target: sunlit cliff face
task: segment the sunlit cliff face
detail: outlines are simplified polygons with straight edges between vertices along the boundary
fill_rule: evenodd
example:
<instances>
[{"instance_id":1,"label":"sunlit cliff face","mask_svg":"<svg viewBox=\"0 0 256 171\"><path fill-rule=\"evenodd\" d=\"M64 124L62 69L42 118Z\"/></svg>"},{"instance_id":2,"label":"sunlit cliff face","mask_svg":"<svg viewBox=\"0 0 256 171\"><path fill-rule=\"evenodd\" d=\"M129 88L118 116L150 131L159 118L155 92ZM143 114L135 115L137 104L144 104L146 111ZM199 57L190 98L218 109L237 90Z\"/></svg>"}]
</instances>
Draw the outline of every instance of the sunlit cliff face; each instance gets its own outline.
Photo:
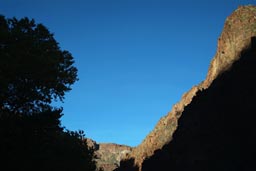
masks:
<instances>
[{"instance_id":1,"label":"sunlit cliff face","mask_svg":"<svg viewBox=\"0 0 256 171\"><path fill-rule=\"evenodd\" d=\"M117 154L118 162L123 158L126 159L133 159L134 165L138 166L139 170L141 170L143 162L154 154L154 152L162 148L167 144L172 141L172 137L177 127L179 118L182 114L185 107L190 105L193 99L197 94L199 92L204 89L208 89L209 87L216 78L231 67L233 63L239 59L242 51L251 45L252 37L256 37L256 6L241 6L230 15L226 20L224 26L223 31L218 39L217 48L216 53L211 62L209 68L206 78L203 82L196 85L191 88L188 92L184 93L180 101L174 105L171 111L165 116L161 118L154 128L137 147L131 148L129 153L123 152L121 150L121 155Z\"/></svg>"},{"instance_id":2,"label":"sunlit cliff face","mask_svg":"<svg viewBox=\"0 0 256 171\"><path fill-rule=\"evenodd\" d=\"M212 81L225 71L228 70L233 63L240 58L240 52L250 46L251 42L251 38L256 36L256 6L241 6L230 15L226 20L224 26L223 31L218 39L218 41L216 53L211 62L209 68L206 79L201 83L192 87L189 91L184 94L179 102L173 106L172 110L165 116L161 118L155 127L147 136L140 145L133 149L131 154L131 158L135 158L135 163L140 167L144 159L150 156L157 150L162 148L163 146L171 141L173 132L174 132L177 126L177 121L179 117L183 113L184 107L190 104L193 98L199 90L206 89L211 85Z\"/></svg>"},{"instance_id":3,"label":"sunlit cliff face","mask_svg":"<svg viewBox=\"0 0 256 171\"><path fill-rule=\"evenodd\" d=\"M251 37L254 37L256 34L256 6L241 6L236 10L226 19L223 31L218 40L217 50L216 54L211 63L209 69L207 77L204 83L204 87L208 87L214 79L224 71L230 68L233 62L237 60L240 56L239 57L241 51L249 46L251 42Z\"/></svg>"}]
</instances>

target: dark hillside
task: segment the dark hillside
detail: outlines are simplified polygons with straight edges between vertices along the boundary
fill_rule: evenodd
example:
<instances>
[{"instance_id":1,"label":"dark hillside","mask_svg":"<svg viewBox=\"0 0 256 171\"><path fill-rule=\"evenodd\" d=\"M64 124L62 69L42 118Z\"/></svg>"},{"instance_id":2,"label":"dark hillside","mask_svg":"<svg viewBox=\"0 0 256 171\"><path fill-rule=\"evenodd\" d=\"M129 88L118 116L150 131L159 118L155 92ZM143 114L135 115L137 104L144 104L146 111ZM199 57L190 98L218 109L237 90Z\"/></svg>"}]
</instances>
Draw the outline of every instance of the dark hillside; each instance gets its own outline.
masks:
<instances>
[{"instance_id":1,"label":"dark hillside","mask_svg":"<svg viewBox=\"0 0 256 171\"><path fill-rule=\"evenodd\" d=\"M239 60L233 63L231 69L225 72L215 79L209 88L198 92L189 105L185 107L184 111L178 122L178 126L173 136L173 140L161 150L156 151L154 155L148 159L144 161L142 169L144 171L166 170L179 171L243 171L256 170L255 159L256 145L256 93L256 54L255 39L252 39L252 47L242 52Z\"/></svg>"}]
</instances>

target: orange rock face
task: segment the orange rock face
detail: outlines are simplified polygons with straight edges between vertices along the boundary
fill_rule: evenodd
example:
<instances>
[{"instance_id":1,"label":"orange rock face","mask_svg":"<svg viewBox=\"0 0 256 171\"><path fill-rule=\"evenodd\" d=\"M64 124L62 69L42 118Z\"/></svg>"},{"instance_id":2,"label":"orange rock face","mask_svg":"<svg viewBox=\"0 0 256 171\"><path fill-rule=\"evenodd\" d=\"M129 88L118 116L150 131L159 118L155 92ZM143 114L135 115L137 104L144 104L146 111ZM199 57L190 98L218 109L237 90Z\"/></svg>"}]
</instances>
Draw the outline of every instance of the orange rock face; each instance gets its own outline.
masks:
<instances>
[{"instance_id":1,"label":"orange rock face","mask_svg":"<svg viewBox=\"0 0 256 171\"><path fill-rule=\"evenodd\" d=\"M172 109L166 116L162 117L156 125L154 129L147 135L141 144L134 148L126 147L123 149L117 145L102 145L102 149L97 152L101 155L101 158L109 157L110 154L115 153L117 158L112 160L116 165L119 165L120 160L123 159L129 160L130 159L134 159L134 164L138 166L140 171L143 161L153 155L155 151L162 148L171 141L174 133L178 125L178 120L182 114L186 106L190 104L193 99L199 91L207 89L212 83L216 78L224 72L230 69L233 63L239 59L242 51L247 48L251 45L251 38L256 36L256 6L248 5L250 6L240 6L229 16L227 18L224 25L223 31L218 39L217 51L210 64L208 72L205 80L197 85L193 86L190 90L183 95L181 99L177 104L173 105ZM124 155L120 156L120 149L124 150L128 150ZM104 157L102 156L107 155Z\"/></svg>"},{"instance_id":2,"label":"orange rock face","mask_svg":"<svg viewBox=\"0 0 256 171\"><path fill-rule=\"evenodd\" d=\"M205 80L201 83L192 87L189 91L184 94L179 102L173 106L172 110L165 116L161 118L155 127L146 137L141 144L132 150L130 157L135 159L135 164L140 168L143 161L147 158L151 156L156 150L160 149L167 144L172 140L172 136L177 127L177 122L179 118L182 114L184 107L188 105L199 90L207 89L211 84L213 80L217 78L221 74L230 68L234 62L238 60L240 56L241 51L247 48L251 43L251 38L256 36L256 6L250 6L241 6L236 10L226 19L223 31L219 37L218 42L216 54L211 61L209 69Z\"/></svg>"},{"instance_id":3,"label":"orange rock face","mask_svg":"<svg viewBox=\"0 0 256 171\"><path fill-rule=\"evenodd\" d=\"M105 171L111 171L119 167L121 159L125 158L130 152L131 152L132 148L128 146L111 143L97 143L97 142L90 139L87 139L87 142L88 146L94 148L96 157L97 167L98 169L102 168Z\"/></svg>"}]
</instances>

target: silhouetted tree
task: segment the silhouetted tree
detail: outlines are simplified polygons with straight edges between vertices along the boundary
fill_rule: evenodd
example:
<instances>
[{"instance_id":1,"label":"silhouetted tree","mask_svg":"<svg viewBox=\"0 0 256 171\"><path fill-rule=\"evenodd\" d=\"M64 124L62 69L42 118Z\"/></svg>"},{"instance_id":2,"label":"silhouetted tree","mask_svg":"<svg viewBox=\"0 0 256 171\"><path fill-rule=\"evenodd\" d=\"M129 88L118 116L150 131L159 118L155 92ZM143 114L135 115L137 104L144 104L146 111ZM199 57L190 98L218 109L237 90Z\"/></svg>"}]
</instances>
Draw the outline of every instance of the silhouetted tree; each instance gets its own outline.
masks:
<instances>
[{"instance_id":1,"label":"silhouetted tree","mask_svg":"<svg viewBox=\"0 0 256 171\"><path fill-rule=\"evenodd\" d=\"M23 18L19 20L15 18L6 20L4 16L0 16L0 97L0 108L16 113L32 113L40 111L50 107L49 104L54 100L63 100L66 91L72 90L70 86L77 80L77 70L73 65L74 61L72 55L67 51L61 50L53 36L43 24L35 24L35 21L27 18Z\"/></svg>"},{"instance_id":2,"label":"silhouetted tree","mask_svg":"<svg viewBox=\"0 0 256 171\"><path fill-rule=\"evenodd\" d=\"M61 125L60 119L62 115L62 108L53 108L51 104L53 100L58 100L63 101L65 93L71 89L71 85L77 80L77 70L73 65L74 61L72 55L67 51L62 51L53 36L43 24L35 24L35 21L27 18L23 18L19 20L15 18L7 20L4 16L0 16L0 170L27 170L48 171L57 170L68 171L72 170L77 171L92 171L96 170L96 164L94 158L94 150L88 147L82 131L73 131L65 130Z\"/></svg>"}]
</instances>

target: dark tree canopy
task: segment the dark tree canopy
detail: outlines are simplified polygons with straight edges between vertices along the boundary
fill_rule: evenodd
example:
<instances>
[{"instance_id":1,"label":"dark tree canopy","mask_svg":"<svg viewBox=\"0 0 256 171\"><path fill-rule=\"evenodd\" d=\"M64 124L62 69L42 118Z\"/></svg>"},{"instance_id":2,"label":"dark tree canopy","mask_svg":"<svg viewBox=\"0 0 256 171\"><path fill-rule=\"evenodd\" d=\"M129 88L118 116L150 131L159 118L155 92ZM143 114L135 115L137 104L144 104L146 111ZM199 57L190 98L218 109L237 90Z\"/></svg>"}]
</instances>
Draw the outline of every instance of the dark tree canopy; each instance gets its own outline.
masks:
<instances>
[{"instance_id":1,"label":"dark tree canopy","mask_svg":"<svg viewBox=\"0 0 256 171\"><path fill-rule=\"evenodd\" d=\"M23 18L19 20L15 18L11 19L7 19L0 15L0 160L0 170L24 170L28 171L32 170L43 171L52 170L73 171L95 171L96 169L94 150L87 145L82 131L71 131L64 129L61 125L60 119L62 115L62 109L53 108L51 104L53 100L58 100L63 101L65 93L71 89L71 85L77 80L77 69L73 66L74 62L72 55L67 51L61 50L53 36L43 24L36 24L34 20Z\"/></svg>"},{"instance_id":2,"label":"dark tree canopy","mask_svg":"<svg viewBox=\"0 0 256 171\"><path fill-rule=\"evenodd\" d=\"M19 20L15 18L11 19L7 19L3 16L0 16L0 97L0 107L3 109L18 113L24 113L39 112L50 106L48 105L54 100L63 100L66 91L71 90L71 86L77 79L77 70L73 65L74 61L72 56L67 50L61 50L53 36L44 25L35 23L34 19L23 18Z\"/></svg>"}]
</instances>

